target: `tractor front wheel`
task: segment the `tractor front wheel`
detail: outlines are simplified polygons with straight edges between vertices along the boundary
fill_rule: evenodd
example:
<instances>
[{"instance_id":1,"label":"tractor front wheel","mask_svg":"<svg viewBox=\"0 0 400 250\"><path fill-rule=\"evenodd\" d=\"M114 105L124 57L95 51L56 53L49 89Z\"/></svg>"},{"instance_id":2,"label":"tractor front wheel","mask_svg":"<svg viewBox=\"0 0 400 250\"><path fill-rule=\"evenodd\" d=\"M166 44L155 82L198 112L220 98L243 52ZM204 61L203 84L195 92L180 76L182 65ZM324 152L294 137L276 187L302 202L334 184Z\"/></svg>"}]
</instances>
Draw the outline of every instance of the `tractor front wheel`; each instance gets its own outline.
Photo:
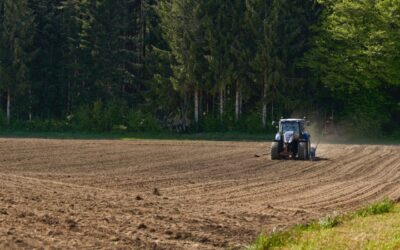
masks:
<instances>
[{"instance_id":1,"label":"tractor front wheel","mask_svg":"<svg viewBox=\"0 0 400 250\"><path fill-rule=\"evenodd\" d=\"M271 160L278 160L280 159L279 148L279 143L277 142L273 142L271 148Z\"/></svg>"}]
</instances>

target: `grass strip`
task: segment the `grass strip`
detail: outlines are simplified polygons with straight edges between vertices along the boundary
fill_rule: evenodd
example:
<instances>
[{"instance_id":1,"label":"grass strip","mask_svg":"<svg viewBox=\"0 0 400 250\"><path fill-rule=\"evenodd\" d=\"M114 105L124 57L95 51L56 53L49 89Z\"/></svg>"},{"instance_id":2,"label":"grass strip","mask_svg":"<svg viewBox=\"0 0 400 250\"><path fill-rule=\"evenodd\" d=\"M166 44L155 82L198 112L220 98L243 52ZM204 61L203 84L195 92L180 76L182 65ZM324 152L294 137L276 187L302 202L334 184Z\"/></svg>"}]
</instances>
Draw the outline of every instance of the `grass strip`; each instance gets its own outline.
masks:
<instances>
[{"instance_id":1,"label":"grass strip","mask_svg":"<svg viewBox=\"0 0 400 250\"><path fill-rule=\"evenodd\" d=\"M388 199L371 204L352 213L341 215L334 213L312 222L306 225L297 225L288 230L280 232L274 232L270 234L261 233L253 243L244 249L249 250L289 249L376 249L377 246L380 249L400 249L400 206Z\"/></svg>"}]
</instances>

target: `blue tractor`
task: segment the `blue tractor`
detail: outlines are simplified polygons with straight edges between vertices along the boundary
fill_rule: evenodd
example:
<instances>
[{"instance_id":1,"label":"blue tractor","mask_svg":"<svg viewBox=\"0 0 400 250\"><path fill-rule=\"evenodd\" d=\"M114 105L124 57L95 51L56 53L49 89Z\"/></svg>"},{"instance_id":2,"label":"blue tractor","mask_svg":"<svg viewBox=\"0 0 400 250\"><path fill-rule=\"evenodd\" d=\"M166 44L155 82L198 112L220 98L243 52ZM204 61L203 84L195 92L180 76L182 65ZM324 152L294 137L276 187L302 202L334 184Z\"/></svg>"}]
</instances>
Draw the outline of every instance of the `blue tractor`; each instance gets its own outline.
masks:
<instances>
[{"instance_id":1,"label":"blue tractor","mask_svg":"<svg viewBox=\"0 0 400 250\"><path fill-rule=\"evenodd\" d=\"M281 119L278 123L273 121L273 125L280 129L279 130L275 137L274 141L271 148L271 160L278 160L284 158L289 158L303 160L308 160L312 157L311 140L311 135L304 129L309 123L304 119Z\"/></svg>"}]
</instances>

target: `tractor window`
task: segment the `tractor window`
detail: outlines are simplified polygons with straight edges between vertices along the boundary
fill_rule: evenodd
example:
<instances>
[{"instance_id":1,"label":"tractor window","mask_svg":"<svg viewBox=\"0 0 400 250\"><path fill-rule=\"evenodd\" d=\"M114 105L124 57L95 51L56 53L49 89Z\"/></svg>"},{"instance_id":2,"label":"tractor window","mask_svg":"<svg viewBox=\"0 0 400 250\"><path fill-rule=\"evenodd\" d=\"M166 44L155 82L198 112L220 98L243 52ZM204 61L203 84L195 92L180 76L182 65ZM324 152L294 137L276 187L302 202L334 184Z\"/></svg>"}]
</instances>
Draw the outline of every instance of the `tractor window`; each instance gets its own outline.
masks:
<instances>
[{"instance_id":1,"label":"tractor window","mask_svg":"<svg viewBox=\"0 0 400 250\"><path fill-rule=\"evenodd\" d=\"M293 132L297 133L301 132L299 130L299 124L296 122L285 122L281 124L282 129L282 133L283 131L284 133L289 131L293 131Z\"/></svg>"}]
</instances>

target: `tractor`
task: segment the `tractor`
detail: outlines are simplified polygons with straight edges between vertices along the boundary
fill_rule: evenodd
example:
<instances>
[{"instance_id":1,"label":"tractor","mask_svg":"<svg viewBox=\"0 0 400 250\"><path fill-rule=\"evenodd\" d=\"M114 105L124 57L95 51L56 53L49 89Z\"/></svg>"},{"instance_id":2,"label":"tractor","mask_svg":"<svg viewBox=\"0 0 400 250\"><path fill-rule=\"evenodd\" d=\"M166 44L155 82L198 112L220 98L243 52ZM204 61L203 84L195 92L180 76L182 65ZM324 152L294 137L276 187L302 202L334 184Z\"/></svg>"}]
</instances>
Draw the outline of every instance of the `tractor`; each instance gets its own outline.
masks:
<instances>
[{"instance_id":1,"label":"tractor","mask_svg":"<svg viewBox=\"0 0 400 250\"><path fill-rule=\"evenodd\" d=\"M271 151L271 160L277 160L285 158L289 158L303 160L307 160L311 158L313 153L311 146L310 134L304 128L310 124L304 119L282 119L278 122L280 123L274 122L271 124L279 129L272 144Z\"/></svg>"}]
</instances>

